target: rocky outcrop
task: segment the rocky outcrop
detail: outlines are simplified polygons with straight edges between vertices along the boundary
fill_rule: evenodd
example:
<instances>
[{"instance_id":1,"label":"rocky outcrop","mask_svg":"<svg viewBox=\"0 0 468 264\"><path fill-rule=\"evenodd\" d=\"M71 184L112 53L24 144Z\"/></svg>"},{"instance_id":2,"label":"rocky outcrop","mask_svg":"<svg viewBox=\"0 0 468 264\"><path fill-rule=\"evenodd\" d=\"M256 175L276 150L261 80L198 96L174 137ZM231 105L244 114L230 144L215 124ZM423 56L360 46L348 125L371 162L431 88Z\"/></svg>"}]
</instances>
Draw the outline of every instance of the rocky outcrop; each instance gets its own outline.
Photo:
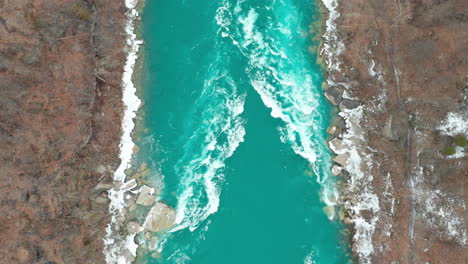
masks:
<instances>
[{"instance_id":1,"label":"rocky outcrop","mask_svg":"<svg viewBox=\"0 0 468 264\"><path fill-rule=\"evenodd\" d=\"M144 206L150 206L155 202L156 198L156 196L152 194L154 194L154 189L147 186L143 186L140 188L140 192L136 201L137 204Z\"/></svg>"},{"instance_id":2,"label":"rocky outcrop","mask_svg":"<svg viewBox=\"0 0 468 264\"><path fill-rule=\"evenodd\" d=\"M146 231L154 232L158 232L166 230L173 226L175 223L175 218L176 214L174 209L164 203L158 202L151 209L146 218L145 222L143 226Z\"/></svg>"},{"instance_id":3,"label":"rocky outcrop","mask_svg":"<svg viewBox=\"0 0 468 264\"><path fill-rule=\"evenodd\" d=\"M327 28L331 33L325 33L325 60L329 67L328 84L345 88L341 103L328 99L334 104L339 105L340 113L346 120L346 131L338 134L336 128L329 128L330 135L342 139L345 148L339 148L335 162L343 167L341 174L345 182L339 202L343 206L338 215L351 227L353 234L353 252L358 263L464 263L467 244L467 233L465 212L467 196L463 188L468 169L466 154L466 130L468 113L467 74L468 62L465 58L468 51L466 30L468 21L462 6L466 6L463 0L440 1L430 0L387 1L323 0L331 16ZM351 159L344 157L348 153Z\"/></svg>"},{"instance_id":4,"label":"rocky outcrop","mask_svg":"<svg viewBox=\"0 0 468 264\"><path fill-rule=\"evenodd\" d=\"M122 104L121 99L121 82L124 59L122 27L124 20L124 10L123 1L103 0L0 0L0 143L2 147L0 154L1 171L0 176L0 237L9 239L0 239L0 263L103 263L102 239L109 216L107 190L112 182L111 176L119 162L118 158Z\"/></svg>"},{"instance_id":5,"label":"rocky outcrop","mask_svg":"<svg viewBox=\"0 0 468 264\"><path fill-rule=\"evenodd\" d=\"M349 99L346 98L342 100L339 106L340 110L340 111L349 110L357 108L360 104L357 100Z\"/></svg>"},{"instance_id":6,"label":"rocky outcrop","mask_svg":"<svg viewBox=\"0 0 468 264\"><path fill-rule=\"evenodd\" d=\"M336 106L340 105L341 101L342 101L343 89L335 86L331 86L326 90L325 95L326 99L333 105Z\"/></svg>"}]
</instances>

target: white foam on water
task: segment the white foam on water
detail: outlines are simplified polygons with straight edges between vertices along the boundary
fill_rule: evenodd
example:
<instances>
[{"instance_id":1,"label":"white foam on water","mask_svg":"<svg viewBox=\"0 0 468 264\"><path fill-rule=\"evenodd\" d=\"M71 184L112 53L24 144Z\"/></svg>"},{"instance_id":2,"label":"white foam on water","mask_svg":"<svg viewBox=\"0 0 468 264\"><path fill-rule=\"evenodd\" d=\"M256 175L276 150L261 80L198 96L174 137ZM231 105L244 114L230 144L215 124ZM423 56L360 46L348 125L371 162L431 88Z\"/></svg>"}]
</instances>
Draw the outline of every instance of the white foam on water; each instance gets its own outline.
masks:
<instances>
[{"instance_id":1,"label":"white foam on water","mask_svg":"<svg viewBox=\"0 0 468 264\"><path fill-rule=\"evenodd\" d=\"M223 171L226 159L231 157L245 137L244 121L241 116L244 110L245 95L237 95L235 84L225 72L205 82L204 90L200 97L199 107L206 108L202 114L203 121L196 130L184 147L186 152L176 165L176 169L181 179L179 188L178 203L176 210L176 226L170 231L173 232L187 228L191 231L196 230L209 216L217 211L219 206L220 186L224 176ZM210 98L211 105L207 105L206 98ZM193 153L194 148L198 153Z\"/></svg>"},{"instance_id":2,"label":"white foam on water","mask_svg":"<svg viewBox=\"0 0 468 264\"><path fill-rule=\"evenodd\" d=\"M314 250L310 250L312 251L304 258L304 264L314 264L318 263L314 260L316 257L316 255Z\"/></svg>"},{"instance_id":3,"label":"white foam on water","mask_svg":"<svg viewBox=\"0 0 468 264\"><path fill-rule=\"evenodd\" d=\"M201 237L192 241L203 240L204 233L206 233L209 223L208 217L217 212L220 203L221 185L224 180L225 161L232 156L237 148L244 140L245 133L244 120L241 116L244 111L245 94L240 94L237 90L236 84L225 68L225 59L221 53L216 51L216 57L207 72L207 78L204 82L202 92L194 103L193 132L182 147L183 153L174 166L179 183L177 189L176 224L168 233L175 233L179 231L186 230L193 232L198 229L194 234ZM179 249L170 256L178 263L188 263L190 254L183 249ZM156 246L159 252L163 251L168 237L164 236ZM216 23L228 25L230 21L221 19ZM218 32L220 42L226 36Z\"/></svg>"},{"instance_id":4,"label":"white foam on water","mask_svg":"<svg viewBox=\"0 0 468 264\"><path fill-rule=\"evenodd\" d=\"M307 160L312 166L314 173L318 177L318 181L324 186L323 200L330 205L336 204L331 199L337 192L327 182L330 173L327 167L328 162L324 157L327 153L325 138L321 138L321 129L320 124L323 118L319 110L320 106L318 99L321 95L320 88L314 87L312 73L307 71L306 59L295 53L300 47L296 49L290 47L290 42L285 46L280 42L292 38L284 32L296 32L297 28L288 28L297 23L292 23L293 19L286 18L281 21L275 21L269 18L271 23L269 27L270 32L264 34L258 25L259 15L255 9L241 8L239 3L233 8L228 4L218 9L216 18L223 36L231 39L233 43L248 60L249 65L246 70L252 86L260 96L265 106L271 109L271 116L284 121L284 126L279 128L281 140L290 144L295 153ZM298 64L303 64L303 67L292 68ZM294 8L289 13L294 14ZM266 21L262 17L262 23Z\"/></svg>"}]
</instances>

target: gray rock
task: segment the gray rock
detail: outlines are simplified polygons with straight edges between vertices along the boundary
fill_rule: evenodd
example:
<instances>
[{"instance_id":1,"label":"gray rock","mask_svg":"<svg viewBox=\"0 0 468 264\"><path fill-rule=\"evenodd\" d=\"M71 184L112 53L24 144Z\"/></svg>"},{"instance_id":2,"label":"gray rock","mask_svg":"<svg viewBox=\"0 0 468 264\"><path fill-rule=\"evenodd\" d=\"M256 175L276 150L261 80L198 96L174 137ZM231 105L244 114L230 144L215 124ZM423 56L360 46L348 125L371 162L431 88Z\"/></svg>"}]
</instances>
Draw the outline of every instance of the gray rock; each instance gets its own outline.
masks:
<instances>
[{"instance_id":1,"label":"gray rock","mask_svg":"<svg viewBox=\"0 0 468 264\"><path fill-rule=\"evenodd\" d=\"M343 169L341 172L340 178L345 179L349 179L350 176L348 171L347 171Z\"/></svg>"},{"instance_id":2,"label":"gray rock","mask_svg":"<svg viewBox=\"0 0 468 264\"><path fill-rule=\"evenodd\" d=\"M393 116L389 116L385 122L385 125L383 129L383 135L389 139L392 140L396 140L398 139L394 133L393 134L392 128Z\"/></svg>"},{"instance_id":3,"label":"gray rock","mask_svg":"<svg viewBox=\"0 0 468 264\"><path fill-rule=\"evenodd\" d=\"M175 224L175 220L176 214L175 210L169 206L161 202L157 202L151 209L146 218L145 222L143 226L145 230L152 232L157 232L169 229Z\"/></svg>"},{"instance_id":4,"label":"gray rock","mask_svg":"<svg viewBox=\"0 0 468 264\"><path fill-rule=\"evenodd\" d=\"M93 189L96 191L100 191L109 190L113 188L113 184L111 183L103 182L101 182L97 184Z\"/></svg>"},{"instance_id":5,"label":"gray rock","mask_svg":"<svg viewBox=\"0 0 468 264\"><path fill-rule=\"evenodd\" d=\"M332 175L337 176L341 173L343 169L342 167L337 165L333 165L332 170L331 168Z\"/></svg>"},{"instance_id":6,"label":"gray rock","mask_svg":"<svg viewBox=\"0 0 468 264\"><path fill-rule=\"evenodd\" d=\"M127 206L130 207L135 204L135 203L137 199L137 195L131 191L126 191L124 194L124 200Z\"/></svg>"},{"instance_id":7,"label":"gray rock","mask_svg":"<svg viewBox=\"0 0 468 264\"><path fill-rule=\"evenodd\" d=\"M343 90L340 88L335 86L331 86L326 90L325 95L326 99L332 104L336 106L338 106L342 100L342 98Z\"/></svg>"},{"instance_id":8,"label":"gray rock","mask_svg":"<svg viewBox=\"0 0 468 264\"><path fill-rule=\"evenodd\" d=\"M349 153L345 153L343 154L338 155L332 160L335 162L344 167L346 167L349 163L350 156Z\"/></svg>"},{"instance_id":9,"label":"gray rock","mask_svg":"<svg viewBox=\"0 0 468 264\"><path fill-rule=\"evenodd\" d=\"M155 202L156 198L156 196L152 195L154 191L155 190L145 185L143 185L140 190L140 191L137 201L136 199L136 203L145 206L150 206Z\"/></svg>"},{"instance_id":10,"label":"gray rock","mask_svg":"<svg viewBox=\"0 0 468 264\"><path fill-rule=\"evenodd\" d=\"M105 166L101 164L97 166L96 171L101 174L102 174L107 171L107 170L106 166Z\"/></svg>"},{"instance_id":11,"label":"gray rock","mask_svg":"<svg viewBox=\"0 0 468 264\"><path fill-rule=\"evenodd\" d=\"M158 240L158 237L153 235L151 232L146 232L144 236L145 240L149 243L149 247L151 248L155 248L157 244Z\"/></svg>"},{"instance_id":12,"label":"gray rock","mask_svg":"<svg viewBox=\"0 0 468 264\"><path fill-rule=\"evenodd\" d=\"M330 219L328 220L333 220L333 219L335 215L335 210L334 206L326 206L322 208L324 212L327 216Z\"/></svg>"},{"instance_id":13,"label":"gray rock","mask_svg":"<svg viewBox=\"0 0 468 264\"><path fill-rule=\"evenodd\" d=\"M337 126L333 125L331 125L331 126L327 128L327 133L332 136L336 136L337 134L338 129Z\"/></svg>"},{"instance_id":14,"label":"gray rock","mask_svg":"<svg viewBox=\"0 0 468 264\"><path fill-rule=\"evenodd\" d=\"M129 221L126 226L127 226L127 229L128 233L133 234L135 234L139 232L141 227L141 224L136 220L131 220L133 221Z\"/></svg>"},{"instance_id":15,"label":"gray rock","mask_svg":"<svg viewBox=\"0 0 468 264\"><path fill-rule=\"evenodd\" d=\"M335 126L337 130L336 131L334 136L338 136L342 131L346 130L346 123L343 117L341 116L336 116L333 120L333 126Z\"/></svg>"},{"instance_id":16,"label":"gray rock","mask_svg":"<svg viewBox=\"0 0 468 264\"><path fill-rule=\"evenodd\" d=\"M341 140L337 138L335 138L330 141L329 142L329 146L334 153L337 154L342 152L346 149Z\"/></svg>"},{"instance_id":17,"label":"gray rock","mask_svg":"<svg viewBox=\"0 0 468 264\"><path fill-rule=\"evenodd\" d=\"M340 106L339 105L340 111L346 110L349 110L357 108L360 104L358 101L350 99L346 99L346 98L342 100Z\"/></svg>"}]
</instances>

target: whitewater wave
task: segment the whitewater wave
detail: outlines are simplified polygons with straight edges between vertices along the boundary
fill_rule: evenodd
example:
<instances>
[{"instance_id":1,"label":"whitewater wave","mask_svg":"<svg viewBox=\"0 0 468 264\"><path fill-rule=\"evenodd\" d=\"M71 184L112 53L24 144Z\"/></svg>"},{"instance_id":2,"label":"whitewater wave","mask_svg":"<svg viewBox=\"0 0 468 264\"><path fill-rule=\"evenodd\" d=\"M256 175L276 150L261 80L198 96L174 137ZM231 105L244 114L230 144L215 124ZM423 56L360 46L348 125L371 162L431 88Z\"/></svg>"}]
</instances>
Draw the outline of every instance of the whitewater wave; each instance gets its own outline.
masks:
<instances>
[{"instance_id":1,"label":"whitewater wave","mask_svg":"<svg viewBox=\"0 0 468 264\"><path fill-rule=\"evenodd\" d=\"M209 71L211 78L204 83L203 91L195 105L195 113L200 118L200 122L196 124L197 128L183 147L184 154L175 166L177 175L179 175L181 180L178 189L178 201L176 217L176 226L172 232L187 228L191 231L196 230L207 217L216 212L219 206L220 186L224 178L223 169L225 165L225 160L231 156L244 139L245 134L244 121L241 116L244 110L245 95L238 95L237 88L232 78L216 63Z\"/></svg>"},{"instance_id":2,"label":"whitewater wave","mask_svg":"<svg viewBox=\"0 0 468 264\"><path fill-rule=\"evenodd\" d=\"M325 114L320 104L321 88L315 86L313 80L319 77L312 72L301 48L307 47L306 33L299 31L301 27L295 15L299 11L292 5L286 5L282 3L275 3L283 6L272 8L260 9L245 7L242 2L232 5L226 1L217 11L216 20L223 37L230 39L248 61L246 72L252 86L260 96L265 106L271 109L271 117L280 118L285 124L279 128L281 141L289 143L296 154L301 156L309 162L319 182L325 187L323 200L329 205L334 204L332 196L336 197L337 192L328 184L327 180L330 174L331 159L325 143L326 139L323 130ZM275 10L282 10L280 14L275 13Z\"/></svg>"},{"instance_id":3,"label":"whitewater wave","mask_svg":"<svg viewBox=\"0 0 468 264\"><path fill-rule=\"evenodd\" d=\"M317 256L315 255L317 255L314 250L311 250L309 254L305 257L304 262L304 264L316 264L317 262L315 260Z\"/></svg>"}]
</instances>

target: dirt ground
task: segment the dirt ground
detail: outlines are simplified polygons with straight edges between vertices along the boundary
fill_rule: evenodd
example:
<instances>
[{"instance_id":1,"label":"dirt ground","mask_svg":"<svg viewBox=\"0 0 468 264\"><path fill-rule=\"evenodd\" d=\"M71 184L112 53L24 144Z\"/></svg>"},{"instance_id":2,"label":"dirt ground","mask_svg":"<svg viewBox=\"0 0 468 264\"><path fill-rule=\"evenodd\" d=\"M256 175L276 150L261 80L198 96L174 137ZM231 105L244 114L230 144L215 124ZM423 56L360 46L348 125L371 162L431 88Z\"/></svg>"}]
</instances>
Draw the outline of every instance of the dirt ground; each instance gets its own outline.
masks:
<instances>
[{"instance_id":1,"label":"dirt ground","mask_svg":"<svg viewBox=\"0 0 468 264\"><path fill-rule=\"evenodd\" d=\"M0 156L0 263L104 263L102 239L108 219L108 202L106 190L111 182L111 177L119 162L118 157L122 109L121 96L121 78L125 61L123 25L125 21L124 1L102 0L0 0L0 144L2 148Z\"/></svg>"}]
</instances>

